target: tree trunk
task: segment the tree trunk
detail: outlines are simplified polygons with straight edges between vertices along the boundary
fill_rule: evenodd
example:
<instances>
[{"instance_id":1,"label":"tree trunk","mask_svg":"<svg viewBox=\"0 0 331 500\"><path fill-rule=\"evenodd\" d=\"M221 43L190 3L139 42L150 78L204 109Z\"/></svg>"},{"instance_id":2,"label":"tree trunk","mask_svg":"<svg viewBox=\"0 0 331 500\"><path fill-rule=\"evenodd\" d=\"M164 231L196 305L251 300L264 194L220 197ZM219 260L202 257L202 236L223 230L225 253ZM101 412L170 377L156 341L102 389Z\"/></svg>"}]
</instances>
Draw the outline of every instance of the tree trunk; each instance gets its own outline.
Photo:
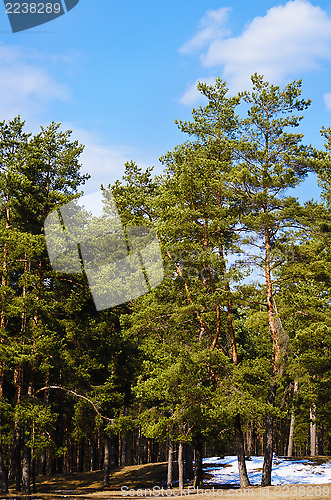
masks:
<instances>
[{"instance_id":1,"label":"tree trunk","mask_svg":"<svg viewBox=\"0 0 331 500\"><path fill-rule=\"evenodd\" d=\"M125 434L121 439L121 445L120 462L121 466L125 466L126 464L126 456L127 440Z\"/></svg>"},{"instance_id":2,"label":"tree trunk","mask_svg":"<svg viewBox=\"0 0 331 500\"><path fill-rule=\"evenodd\" d=\"M270 413L266 415L265 422L265 430L263 438L264 452L264 461L263 465L261 486L271 486L271 478L273 455L273 422L274 418L272 414ZM268 400L269 404L274 405L276 393L276 385L274 382L271 386Z\"/></svg>"},{"instance_id":3,"label":"tree trunk","mask_svg":"<svg viewBox=\"0 0 331 500\"><path fill-rule=\"evenodd\" d=\"M36 460L35 456L32 456L31 463L31 470L32 488L32 492L35 493L36 493Z\"/></svg>"},{"instance_id":4,"label":"tree trunk","mask_svg":"<svg viewBox=\"0 0 331 500\"><path fill-rule=\"evenodd\" d=\"M78 467L77 465L78 472L84 472L84 468L85 462L84 457L85 459L85 440L83 437L78 445ZM59 463L57 460L57 464L59 465ZM58 473L61 471L57 470Z\"/></svg>"},{"instance_id":5,"label":"tree trunk","mask_svg":"<svg viewBox=\"0 0 331 500\"><path fill-rule=\"evenodd\" d=\"M235 415L235 430L236 448L237 454L239 475L240 487L246 487L250 485L246 467L245 459L244 440L243 431L242 433L240 414ZM230 337L231 343L232 358L234 365L238 365L238 357L236 340L233 326L232 315L232 300L230 294L227 303L227 327L228 333ZM226 284L226 289L229 294L231 293L230 287L228 281Z\"/></svg>"},{"instance_id":6,"label":"tree trunk","mask_svg":"<svg viewBox=\"0 0 331 500\"><path fill-rule=\"evenodd\" d=\"M31 451L29 446L25 444L24 447L23 452L22 473L22 492L25 494L29 495L30 493L30 469Z\"/></svg>"},{"instance_id":7,"label":"tree trunk","mask_svg":"<svg viewBox=\"0 0 331 500\"><path fill-rule=\"evenodd\" d=\"M172 488L173 476L173 443L170 439L169 443L168 456L168 460L167 479L167 488Z\"/></svg>"},{"instance_id":8,"label":"tree trunk","mask_svg":"<svg viewBox=\"0 0 331 500\"><path fill-rule=\"evenodd\" d=\"M250 486L245 460L244 439L242 430L241 425L240 415L238 413L235 418L235 433L237 452L240 487L243 488Z\"/></svg>"},{"instance_id":9,"label":"tree trunk","mask_svg":"<svg viewBox=\"0 0 331 500\"><path fill-rule=\"evenodd\" d=\"M277 385L276 381L281 372L281 356L280 347L273 306L273 289L271 273L271 246L270 231L266 226L264 231L265 239L265 272L266 294L266 301L268 320L268 324L273 343L273 355L272 364L273 372L272 374L273 380L271 384L268 400L269 404L273 406L275 402L276 391ZM265 419L265 429L263 441L264 443L264 461L263 466L261 486L271 486L271 478L273 451L273 416L270 412Z\"/></svg>"},{"instance_id":10,"label":"tree trunk","mask_svg":"<svg viewBox=\"0 0 331 500\"><path fill-rule=\"evenodd\" d=\"M94 469L94 447L93 438L92 438L88 440L88 464L87 471L88 469L91 473Z\"/></svg>"},{"instance_id":11,"label":"tree trunk","mask_svg":"<svg viewBox=\"0 0 331 500\"><path fill-rule=\"evenodd\" d=\"M147 441L145 438L143 441L143 462L141 463L146 464L148 463L148 450Z\"/></svg>"},{"instance_id":12,"label":"tree trunk","mask_svg":"<svg viewBox=\"0 0 331 500\"><path fill-rule=\"evenodd\" d=\"M318 455L324 455L324 426L322 422L318 433Z\"/></svg>"},{"instance_id":13,"label":"tree trunk","mask_svg":"<svg viewBox=\"0 0 331 500\"><path fill-rule=\"evenodd\" d=\"M194 477L194 469L193 464L194 456L192 446L189 444L185 444L184 447L185 454L184 467L184 478L187 480L192 480Z\"/></svg>"},{"instance_id":14,"label":"tree trunk","mask_svg":"<svg viewBox=\"0 0 331 500\"><path fill-rule=\"evenodd\" d=\"M58 391L59 411L58 421L57 440L57 446L63 449L64 437L64 425L63 402L64 399L62 391ZM64 457L61 453L57 458L56 463L57 461L57 473L61 474L63 473ZM79 462L79 471L83 473L83 458L80 453ZM84 439L82 445L84 451Z\"/></svg>"},{"instance_id":15,"label":"tree trunk","mask_svg":"<svg viewBox=\"0 0 331 500\"><path fill-rule=\"evenodd\" d=\"M294 435L295 421L295 417L294 412L292 409L291 416L289 433L288 446L287 453L287 457L292 457L293 455L293 441Z\"/></svg>"},{"instance_id":16,"label":"tree trunk","mask_svg":"<svg viewBox=\"0 0 331 500\"><path fill-rule=\"evenodd\" d=\"M203 444L201 436L200 435L196 437L195 444L195 465L194 474L193 487L195 488L199 488L203 486L203 462L202 464L203 456Z\"/></svg>"},{"instance_id":17,"label":"tree trunk","mask_svg":"<svg viewBox=\"0 0 331 500\"><path fill-rule=\"evenodd\" d=\"M110 463L110 442L109 438L105 433L104 442L104 462L103 466L104 470L103 485L105 487L109 487L109 483Z\"/></svg>"},{"instance_id":18,"label":"tree trunk","mask_svg":"<svg viewBox=\"0 0 331 500\"><path fill-rule=\"evenodd\" d=\"M295 420L294 408L292 408L289 435L287 454L288 458L289 457L293 456L293 440L294 436ZM294 403L298 389L299 385L299 381L295 381L294 383L293 398L293 403Z\"/></svg>"},{"instance_id":19,"label":"tree trunk","mask_svg":"<svg viewBox=\"0 0 331 500\"><path fill-rule=\"evenodd\" d=\"M15 412L14 431L14 440L11 459L10 468L10 479L15 481L16 491L21 491L21 445L22 447L21 438L21 430L18 423L18 418ZM16 404L20 403L21 399L23 384L23 372L21 366L16 366L14 370L14 383L16 391Z\"/></svg>"},{"instance_id":20,"label":"tree trunk","mask_svg":"<svg viewBox=\"0 0 331 500\"><path fill-rule=\"evenodd\" d=\"M39 465L39 474L42 475L46 475L47 463L47 456L46 449L42 449ZM47 388L44 392L44 402L47 406L49 404L49 400L50 392ZM44 385L46 388L49 384L49 376L50 378L49 370L47 370ZM43 438L45 435L43 431L42 436Z\"/></svg>"},{"instance_id":21,"label":"tree trunk","mask_svg":"<svg viewBox=\"0 0 331 500\"><path fill-rule=\"evenodd\" d=\"M316 456L317 454L316 446L317 442L316 423L316 407L315 403L312 403L310 407L310 456Z\"/></svg>"},{"instance_id":22,"label":"tree trunk","mask_svg":"<svg viewBox=\"0 0 331 500\"><path fill-rule=\"evenodd\" d=\"M0 363L0 401L3 397L3 390L4 374L3 363ZM1 337L0 340L0 346L3 342L3 340Z\"/></svg>"},{"instance_id":23,"label":"tree trunk","mask_svg":"<svg viewBox=\"0 0 331 500\"><path fill-rule=\"evenodd\" d=\"M111 451L110 460L110 468L114 469L118 467L119 458L118 455L119 445L118 436L113 436L110 440L110 447Z\"/></svg>"},{"instance_id":24,"label":"tree trunk","mask_svg":"<svg viewBox=\"0 0 331 500\"><path fill-rule=\"evenodd\" d=\"M136 449L137 461L137 465L139 465L142 463L141 450L141 426L139 426L137 434L136 443ZM141 411L141 407L139 404L139 411Z\"/></svg>"},{"instance_id":25,"label":"tree trunk","mask_svg":"<svg viewBox=\"0 0 331 500\"><path fill-rule=\"evenodd\" d=\"M10 467L10 479L15 481L15 487L16 491L21 491L21 443L20 430L16 421L15 423L14 441L11 458Z\"/></svg>"},{"instance_id":26,"label":"tree trunk","mask_svg":"<svg viewBox=\"0 0 331 500\"><path fill-rule=\"evenodd\" d=\"M8 493L8 472L3 460L3 457L2 450L0 450L0 479L1 489L1 493L5 494Z\"/></svg>"},{"instance_id":27,"label":"tree trunk","mask_svg":"<svg viewBox=\"0 0 331 500\"><path fill-rule=\"evenodd\" d=\"M181 491L184 487L184 473L183 454L183 442L181 441L179 442L178 457L178 461L179 481L179 488Z\"/></svg>"},{"instance_id":28,"label":"tree trunk","mask_svg":"<svg viewBox=\"0 0 331 500\"><path fill-rule=\"evenodd\" d=\"M254 424L251 420L248 425L248 429L246 435L246 451L248 456L254 456L256 452L255 450L255 446L254 441L255 441Z\"/></svg>"},{"instance_id":29,"label":"tree trunk","mask_svg":"<svg viewBox=\"0 0 331 500\"><path fill-rule=\"evenodd\" d=\"M148 464L152 462L151 458L152 454L151 451L152 443L151 439L148 439L147 442L147 462Z\"/></svg>"}]
</instances>

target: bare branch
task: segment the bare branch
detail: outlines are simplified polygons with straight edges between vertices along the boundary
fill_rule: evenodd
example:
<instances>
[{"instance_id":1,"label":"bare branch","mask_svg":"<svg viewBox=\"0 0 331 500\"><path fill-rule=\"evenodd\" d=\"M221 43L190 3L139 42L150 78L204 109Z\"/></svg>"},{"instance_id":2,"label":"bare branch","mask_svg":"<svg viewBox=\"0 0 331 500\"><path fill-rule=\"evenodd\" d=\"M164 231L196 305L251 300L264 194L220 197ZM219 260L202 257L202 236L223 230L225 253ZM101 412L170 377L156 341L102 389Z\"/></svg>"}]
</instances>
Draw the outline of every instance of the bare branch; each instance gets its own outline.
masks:
<instances>
[{"instance_id":1,"label":"bare branch","mask_svg":"<svg viewBox=\"0 0 331 500\"><path fill-rule=\"evenodd\" d=\"M96 404L90 399L69 389L65 388L61 386L46 386L36 391L36 394L43 391L47 390L52 389L62 390L79 398L83 399L91 404L98 415L105 420L109 422L113 425L114 423L114 419L111 419L105 416L100 413Z\"/></svg>"}]
</instances>

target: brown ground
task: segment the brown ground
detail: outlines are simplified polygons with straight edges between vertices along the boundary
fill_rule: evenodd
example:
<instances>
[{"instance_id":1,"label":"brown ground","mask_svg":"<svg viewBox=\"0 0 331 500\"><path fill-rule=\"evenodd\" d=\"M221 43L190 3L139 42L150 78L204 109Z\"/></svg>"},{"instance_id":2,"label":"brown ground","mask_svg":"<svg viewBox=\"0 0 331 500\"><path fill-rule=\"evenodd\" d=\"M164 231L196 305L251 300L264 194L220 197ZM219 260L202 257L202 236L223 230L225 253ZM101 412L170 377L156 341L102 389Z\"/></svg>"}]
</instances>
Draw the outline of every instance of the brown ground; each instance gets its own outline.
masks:
<instances>
[{"instance_id":1,"label":"brown ground","mask_svg":"<svg viewBox=\"0 0 331 500\"><path fill-rule=\"evenodd\" d=\"M151 464L120 467L111 471L109 480L110 486L106 491L119 491L123 485L129 488L152 488L157 485L162 485L162 482L166 480L167 472L167 462ZM36 484L38 492L48 493L49 492L54 493L60 490L74 490L80 494L85 493L100 492L103 488L103 471L96 472L67 474L65 475L55 475L50 478L46 476L37 478Z\"/></svg>"},{"instance_id":2,"label":"brown ground","mask_svg":"<svg viewBox=\"0 0 331 500\"><path fill-rule=\"evenodd\" d=\"M110 488L104 489L102 483L103 475L101 471L79 474L57 475L50 477L37 477L37 494L30 495L35 499L60 500L65 499L70 500L79 499L98 500L132 498L168 498L169 496L178 497L180 492L175 488L171 491L161 488L166 479L167 463L158 463L145 465L121 467L110 473ZM286 498L294 500L319 500L324 498L331 499L331 484L317 485L275 486L267 488L254 487L241 490L237 488L231 488L205 489L194 492L192 487L182 491L184 498L189 495L189 500L202 500L239 498L257 500L264 498L271 500ZM12 490L7 498L20 498Z\"/></svg>"}]
</instances>

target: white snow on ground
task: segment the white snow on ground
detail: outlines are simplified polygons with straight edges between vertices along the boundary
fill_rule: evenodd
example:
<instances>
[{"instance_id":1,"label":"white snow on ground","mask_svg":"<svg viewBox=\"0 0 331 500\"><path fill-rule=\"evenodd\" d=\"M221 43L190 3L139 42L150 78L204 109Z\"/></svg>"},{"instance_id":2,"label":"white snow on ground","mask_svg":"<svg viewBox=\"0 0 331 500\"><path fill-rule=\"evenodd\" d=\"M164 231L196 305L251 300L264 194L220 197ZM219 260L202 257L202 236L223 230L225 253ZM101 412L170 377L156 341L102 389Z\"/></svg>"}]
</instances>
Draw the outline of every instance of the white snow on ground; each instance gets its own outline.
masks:
<instances>
[{"instance_id":1,"label":"white snow on ground","mask_svg":"<svg viewBox=\"0 0 331 500\"><path fill-rule=\"evenodd\" d=\"M272 485L291 484L319 484L331 482L331 459L322 465L318 465L309 459L293 459L279 458L274 455L272 471ZM228 456L222 459L215 457L204 459L204 472L208 474L207 478L204 482L205 484L232 485L239 485L239 476L237 460L237 456ZM247 471L252 485L259 485L261 481L263 462L263 457L251 457L246 463Z\"/></svg>"}]
</instances>

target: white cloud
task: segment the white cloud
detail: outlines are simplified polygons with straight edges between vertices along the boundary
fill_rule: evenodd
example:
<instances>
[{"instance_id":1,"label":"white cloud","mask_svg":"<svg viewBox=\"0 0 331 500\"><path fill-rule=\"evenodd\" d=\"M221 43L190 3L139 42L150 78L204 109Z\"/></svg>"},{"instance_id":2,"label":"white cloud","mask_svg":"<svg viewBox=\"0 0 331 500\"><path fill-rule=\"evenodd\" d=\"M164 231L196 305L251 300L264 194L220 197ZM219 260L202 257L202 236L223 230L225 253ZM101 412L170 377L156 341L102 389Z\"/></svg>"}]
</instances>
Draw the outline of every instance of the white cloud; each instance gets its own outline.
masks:
<instances>
[{"instance_id":1,"label":"white cloud","mask_svg":"<svg viewBox=\"0 0 331 500\"><path fill-rule=\"evenodd\" d=\"M183 95L178 101L185 105L191 106L204 99L204 96L198 91L197 86L200 81L209 85L213 85L215 82L215 77L210 77L208 78L201 78L195 81L195 83L189 86Z\"/></svg>"},{"instance_id":2,"label":"white cloud","mask_svg":"<svg viewBox=\"0 0 331 500\"><path fill-rule=\"evenodd\" d=\"M67 100L69 97L69 90L65 85L58 82L53 78L48 70L41 64L39 55L19 47L7 46L0 43L0 101L1 119L10 119L19 114L24 118L32 117L42 113L45 104L53 100Z\"/></svg>"},{"instance_id":3,"label":"white cloud","mask_svg":"<svg viewBox=\"0 0 331 500\"><path fill-rule=\"evenodd\" d=\"M18 115L28 123L26 129L35 134L40 133L40 123L47 127L49 120L44 115L48 112L52 101L65 101L70 99L71 92L67 85L62 83L53 77L49 69L56 69L58 64L70 71L79 60L80 55L75 53L73 57L59 54L45 56L40 52L26 49L22 47L5 45L0 42L0 120L8 120ZM61 130L73 130L71 138L85 145L85 149L80 159L83 173L89 173L91 178L82 189L86 193L91 193L99 190L101 184L107 185L122 177L124 170L124 166L127 161L134 160L142 169L154 164L158 167L158 160L150 157L142 151L128 146L107 144L96 133L69 122L62 122Z\"/></svg>"},{"instance_id":4,"label":"white cloud","mask_svg":"<svg viewBox=\"0 0 331 500\"><path fill-rule=\"evenodd\" d=\"M311 71L320 68L322 60L331 59L331 19L325 11L305 0L292 0L281 6L277 6L270 9L265 16L254 18L239 36L231 37L224 35L224 27L214 34L214 39L209 41L208 48L201 56L202 65L209 68L218 66L223 68L222 75L233 92L249 88L251 75L256 72L264 75L266 79L275 83L281 83L289 77L295 77L305 71Z\"/></svg>"},{"instance_id":5,"label":"white cloud","mask_svg":"<svg viewBox=\"0 0 331 500\"><path fill-rule=\"evenodd\" d=\"M100 138L96 133L75 126L69 123L62 123L61 129L66 130L68 129L73 130L72 139L76 140L85 145L84 151L80 158L83 173L89 173L91 178L82 189L88 194L99 191L101 184L107 186L116 180L121 179L124 172L124 167L126 162L133 161L142 169L153 166L154 163L157 168L157 160L147 156L143 151L129 146L123 146L104 144Z\"/></svg>"},{"instance_id":6,"label":"white cloud","mask_svg":"<svg viewBox=\"0 0 331 500\"><path fill-rule=\"evenodd\" d=\"M326 93L325 95L324 93L323 99L327 110L330 111L331 111L331 93Z\"/></svg>"},{"instance_id":7,"label":"white cloud","mask_svg":"<svg viewBox=\"0 0 331 500\"><path fill-rule=\"evenodd\" d=\"M201 20L199 24L201 29L198 32L192 39L187 42L179 49L181 53L188 53L201 48L205 46L208 42L212 41L221 36L225 36L231 33L225 29L225 25L228 20L228 16L231 9L222 7L216 10L208 10L205 15Z\"/></svg>"}]
</instances>

